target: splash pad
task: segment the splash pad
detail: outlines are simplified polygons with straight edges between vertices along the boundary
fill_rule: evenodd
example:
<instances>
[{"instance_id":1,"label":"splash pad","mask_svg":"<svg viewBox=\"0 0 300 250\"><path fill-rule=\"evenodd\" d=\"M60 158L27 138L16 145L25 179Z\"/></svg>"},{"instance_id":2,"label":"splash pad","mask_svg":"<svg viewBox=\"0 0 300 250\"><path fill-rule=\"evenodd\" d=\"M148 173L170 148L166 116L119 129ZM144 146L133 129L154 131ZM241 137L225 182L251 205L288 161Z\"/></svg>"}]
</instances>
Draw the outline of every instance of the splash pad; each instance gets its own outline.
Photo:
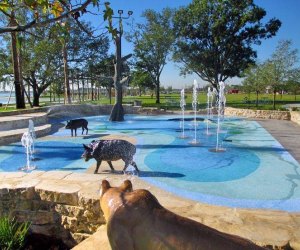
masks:
<instances>
[{"instance_id":1,"label":"splash pad","mask_svg":"<svg viewBox=\"0 0 300 250\"><path fill-rule=\"evenodd\" d=\"M134 159L141 171L138 178L181 196L195 200L212 204L238 207L279 209L289 211L300 211L300 192L298 185L300 174L299 165L283 147L264 129L257 122L225 117L222 123L222 131L219 135L219 146L227 150L222 153L209 152L209 148L215 148L217 124L217 119L204 116L197 116L197 138L202 142L198 145L190 145L187 139L178 138L182 131L179 125L181 115L173 116L126 116L125 122L109 122L107 116L93 117L86 117L89 123L90 135L70 138L69 131L62 129L49 136L35 141L35 147L38 152L38 158L35 162L40 170L66 170L84 172L95 162L84 162L80 157L83 151L82 143L88 143L94 139L98 139L105 135L124 135L135 138L137 142L137 152ZM18 171L18 168L25 165L24 149L20 143L1 147L0 166L1 171ZM194 116L185 116L186 129L185 135L192 139L195 131L192 123ZM210 122L210 136L206 135L206 125L207 118Z\"/></svg>"}]
</instances>

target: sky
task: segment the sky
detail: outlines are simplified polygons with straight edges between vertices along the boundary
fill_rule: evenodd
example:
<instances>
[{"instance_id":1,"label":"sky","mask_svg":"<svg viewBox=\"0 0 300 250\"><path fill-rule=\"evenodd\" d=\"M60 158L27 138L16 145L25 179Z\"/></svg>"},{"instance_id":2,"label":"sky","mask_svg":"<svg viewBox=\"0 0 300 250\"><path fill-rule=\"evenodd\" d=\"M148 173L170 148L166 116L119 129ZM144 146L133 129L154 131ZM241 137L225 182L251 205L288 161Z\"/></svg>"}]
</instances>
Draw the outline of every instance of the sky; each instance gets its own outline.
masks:
<instances>
[{"instance_id":1,"label":"sky","mask_svg":"<svg viewBox=\"0 0 300 250\"><path fill-rule=\"evenodd\" d=\"M255 0L255 4L265 9L267 14L263 21L266 22L272 18L277 18L283 23L276 36L266 40L263 40L261 45L253 47L257 52L257 59L261 62L269 58L276 49L279 41L288 39L292 40L293 48L300 50L300 37L299 20L300 0ZM124 17L130 9L134 15L124 22L124 32L129 32L131 28L132 23L139 23L143 22L142 13L145 9L152 9L159 11L166 7L177 8L181 6L185 6L192 2L191 0L140 0L110 0L111 6L115 13L120 9L124 10ZM207 85L197 75L193 74L185 77L180 75L179 65L175 64L169 60L161 75L161 86L167 87L171 86L174 88L182 88L190 86L193 84L194 79L196 79L200 86ZM124 37L122 40L122 54L123 56L133 52L133 45L127 42ZM88 17L94 26L103 28L103 18L100 16L90 16ZM226 81L226 84L239 84L242 79L234 78ZM113 43L111 45L111 52L115 51ZM104 9L103 4L99 9Z\"/></svg>"}]
</instances>

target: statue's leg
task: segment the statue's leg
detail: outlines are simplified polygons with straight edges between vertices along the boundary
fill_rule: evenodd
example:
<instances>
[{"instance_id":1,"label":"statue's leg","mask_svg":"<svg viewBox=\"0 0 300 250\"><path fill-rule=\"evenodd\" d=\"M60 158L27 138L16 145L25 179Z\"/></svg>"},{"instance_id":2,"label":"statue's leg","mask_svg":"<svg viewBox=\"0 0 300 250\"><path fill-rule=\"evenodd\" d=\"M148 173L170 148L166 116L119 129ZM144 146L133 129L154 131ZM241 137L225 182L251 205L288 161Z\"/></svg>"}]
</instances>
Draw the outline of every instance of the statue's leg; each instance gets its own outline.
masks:
<instances>
[{"instance_id":1,"label":"statue's leg","mask_svg":"<svg viewBox=\"0 0 300 250\"><path fill-rule=\"evenodd\" d=\"M101 164L102 160L98 161L97 160L96 170L95 168L94 174L98 173L98 170Z\"/></svg>"},{"instance_id":2,"label":"statue's leg","mask_svg":"<svg viewBox=\"0 0 300 250\"><path fill-rule=\"evenodd\" d=\"M135 160L134 162L132 159L131 164L135 169L138 173L139 171L139 170L135 162Z\"/></svg>"},{"instance_id":3,"label":"statue's leg","mask_svg":"<svg viewBox=\"0 0 300 250\"><path fill-rule=\"evenodd\" d=\"M112 171L114 171L115 170L113 166L111 161L107 161Z\"/></svg>"}]
</instances>

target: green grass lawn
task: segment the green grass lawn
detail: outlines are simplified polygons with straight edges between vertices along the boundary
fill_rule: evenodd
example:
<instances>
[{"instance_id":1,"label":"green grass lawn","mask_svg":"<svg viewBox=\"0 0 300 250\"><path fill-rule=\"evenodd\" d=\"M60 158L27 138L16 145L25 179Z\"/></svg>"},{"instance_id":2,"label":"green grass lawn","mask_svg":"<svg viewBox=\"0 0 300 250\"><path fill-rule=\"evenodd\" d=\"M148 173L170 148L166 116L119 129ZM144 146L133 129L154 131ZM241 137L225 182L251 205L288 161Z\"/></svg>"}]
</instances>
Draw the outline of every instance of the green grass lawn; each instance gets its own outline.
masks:
<instances>
[{"instance_id":1,"label":"green grass lawn","mask_svg":"<svg viewBox=\"0 0 300 250\"><path fill-rule=\"evenodd\" d=\"M255 109L260 109L273 110L273 94L262 94L258 96L258 105L256 108L256 95L251 93L251 95L239 93L240 94L226 94L226 106L238 108ZM134 96L123 96L123 104L133 104L134 101L137 100L141 101L143 107L152 107L170 109L180 109L179 102L180 104L180 94L160 94L160 104L155 103L156 101L155 96L151 97L150 95ZM300 103L300 95L296 95L296 101L294 95L284 94L286 95L276 95L276 110L284 110L283 105L287 104L296 103ZM207 98L207 94L202 92L198 93L198 108L206 108ZM81 103L104 104L110 104L109 98L102 96L99 101L85 101ZM186 109L192 109L192 93L186 93ZM0 112L3 112L15 110L15 105L9 105L6 110L4 105L0 108ZM42 102L40 106L46 106L53 105L53 103L46 102ZM111 103L114 104L114 97L112 97ZM63 104L63 98L61 98L61 104Z\"/></svg>"}]
</instances>

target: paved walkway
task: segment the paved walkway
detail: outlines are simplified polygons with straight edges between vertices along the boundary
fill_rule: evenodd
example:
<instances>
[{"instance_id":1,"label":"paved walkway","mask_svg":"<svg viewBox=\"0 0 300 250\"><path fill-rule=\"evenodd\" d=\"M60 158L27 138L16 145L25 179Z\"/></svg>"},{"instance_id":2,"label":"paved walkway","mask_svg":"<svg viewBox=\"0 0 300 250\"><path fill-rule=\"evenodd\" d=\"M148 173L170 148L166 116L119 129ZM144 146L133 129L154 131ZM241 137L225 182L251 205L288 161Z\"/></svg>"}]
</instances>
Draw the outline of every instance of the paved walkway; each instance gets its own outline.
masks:
<instances>
[{"instance_id":1,"label":"paved walkway","mask_svg":"<svg viewBox=\"0 0 300 250\"><path fill-rule=\"evenodd\" d=\"M260 124L262 126L276 139L280 142L285 149L300 163L300 126L297 124L293 122L284 120L257 120Z\"/></svg>"}]
</instances>

